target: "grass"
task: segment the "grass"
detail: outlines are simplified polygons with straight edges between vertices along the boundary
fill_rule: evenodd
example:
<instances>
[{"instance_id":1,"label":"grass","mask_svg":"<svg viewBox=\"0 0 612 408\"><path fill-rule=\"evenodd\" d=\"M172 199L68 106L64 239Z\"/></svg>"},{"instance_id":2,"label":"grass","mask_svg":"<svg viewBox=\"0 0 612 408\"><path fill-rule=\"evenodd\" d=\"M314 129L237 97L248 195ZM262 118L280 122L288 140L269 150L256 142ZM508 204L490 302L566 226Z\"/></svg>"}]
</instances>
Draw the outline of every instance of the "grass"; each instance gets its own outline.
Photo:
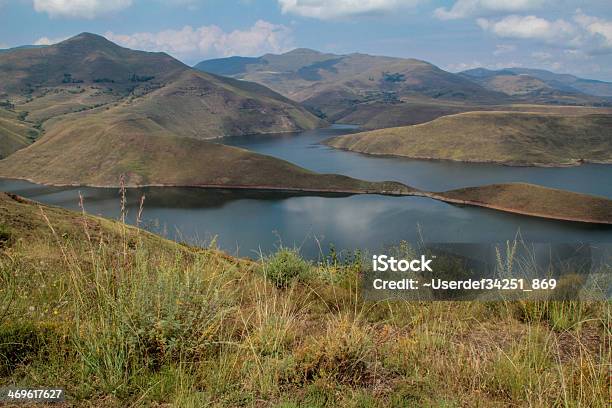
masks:
<instances>
[{"instance_id":1,"label":"grass","mask_svg":"<svg viewBox=\"0 0 612 408\"><path fill-rule=\"evenodd\" d=\"M612 202L607 198L550 188L524 183L506 183L464 188L438 193L442 198L459 203L473 204L505 211L514 212L543 217L578 221L612 223Z\"/></svg>"},{"instance_id":2,"label":"grass","mask_svg":"<svg viewBox=\"0 0 612 408\"><path fill-rule=\"evenodd\" d=\"M344 262L334 255L316 265L304 262L297 252L284 248L272 257L254 261L233 258L213 249L194 248L174 243L120 223L50 207L4 195L0 197L0 223L11 234L11 244L0 249L0 385L59 386L66 388L70 406L133 406L274 406L287 407L522 406L605 407L609 403L610 303L544 302L477 303L473 302L363 302L360 293L359 260Z\"/></svg>"},{"instance_id":3,"label":"grass","mask_svg":"<svg viewBox=\"0 0 612 408\"><path fill-rule=\"evenodd\" d=\"M30 122L25 121L15 112L11 110L0 108L0 159L4 158L18 150L24 148L37 138L39 133Z\"/></svg>"},{"instance_id":4,"label":"grass","mask_svg":"<svg viewBox=\"0 0 612 408\"><path fill-rule=\"evenodd\" d=\"M608 114L569 116L560 114L525 112L503 112L470 112L446 116L422 124L384 129L337 137L326 142L331 146L369 154L388 155L425 159L440 159L473 162L490 162L526 165L547 165L552 166L580 164L582 161L612 163L611 149L612 137L611 130L612 116Z\"/></svg>"}]
</instances>

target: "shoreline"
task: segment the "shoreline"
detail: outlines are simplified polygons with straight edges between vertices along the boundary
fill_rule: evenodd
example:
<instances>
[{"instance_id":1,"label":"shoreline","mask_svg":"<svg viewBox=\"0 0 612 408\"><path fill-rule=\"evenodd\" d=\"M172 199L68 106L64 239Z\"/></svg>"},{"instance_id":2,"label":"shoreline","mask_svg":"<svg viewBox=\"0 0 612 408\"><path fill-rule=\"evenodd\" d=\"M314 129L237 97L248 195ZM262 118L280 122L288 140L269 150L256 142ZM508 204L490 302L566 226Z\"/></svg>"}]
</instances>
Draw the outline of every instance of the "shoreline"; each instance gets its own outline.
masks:
<instances>
[{"instance_id":1,"label":"shoreline","mask_svg":"<svg viewBox=\"0 0 612 408\"><path fill-rule=\"evenodd\" d=\"M430 192L418 190L408 191L393 190L389 191L382 190L378 191L365 189L361 190L347 189L296 188L259 185L239 185L205 184L192 185L176 184L151 183L139 185L124 185L125 189L132 189L154 187L195 188L206 189L258 191L315 194L367 195L365 194L399 197L424 197L449 204L485 208L507 213L556 221L573 222L595 225L612 225L612 220L598 220L589 218L567 217L515 209L476 201L451 198L444 196L444 192ZM0 179L25 181L35 184L54 187L84 187L115 189L123 187L119 185L105 185L74 183L42 183L26 178L0 177Z\"/></svg>"}]
</instances>

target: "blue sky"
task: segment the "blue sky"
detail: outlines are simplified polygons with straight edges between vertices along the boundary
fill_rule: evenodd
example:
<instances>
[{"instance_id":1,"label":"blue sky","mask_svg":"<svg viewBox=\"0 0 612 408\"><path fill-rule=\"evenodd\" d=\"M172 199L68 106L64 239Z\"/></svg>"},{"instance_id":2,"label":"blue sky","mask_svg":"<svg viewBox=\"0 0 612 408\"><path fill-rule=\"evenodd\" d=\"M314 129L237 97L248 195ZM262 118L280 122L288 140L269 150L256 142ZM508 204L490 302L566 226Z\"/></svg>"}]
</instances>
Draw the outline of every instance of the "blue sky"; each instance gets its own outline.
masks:
<instances>
[{"instance_id":1,"label":"blue sky","mask_svg":"<svg viewBox=\"0 0 612 408\"><path fill-rule=\"evenodd\" d=\"M533 67L575 74L585 77L612 81L612 0L606 0L325 0L0 0L0 48L29 44L46 44L56 42L84 31L98 33L122 45L132 48L167 52L190 65L204 59L233 55L257 56L267 52L283 52L296 47L306 47L334 53L362 52L372 54L420 58L452 71L482 66L493 69L512 66Z\"/></svg>"}]
</instances>

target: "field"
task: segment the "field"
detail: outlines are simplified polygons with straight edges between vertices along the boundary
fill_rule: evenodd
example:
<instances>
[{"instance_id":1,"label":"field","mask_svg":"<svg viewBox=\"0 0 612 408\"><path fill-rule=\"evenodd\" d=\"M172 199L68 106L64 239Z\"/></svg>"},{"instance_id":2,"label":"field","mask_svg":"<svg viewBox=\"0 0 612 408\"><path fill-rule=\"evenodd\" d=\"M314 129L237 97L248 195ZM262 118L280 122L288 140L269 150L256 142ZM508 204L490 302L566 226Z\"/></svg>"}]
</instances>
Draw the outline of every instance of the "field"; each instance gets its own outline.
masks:
<instances>
[{"instance_id":1,"label":"field","mask_svg":"<svg viewBox=\"0 0 612 408\"><path fill-rule=\"evenodd\" d=\"M330 146L368 154L389 155L423 159L439 159L472 162L492 162L504 164L554 166L575 165L584 162L612 163L612 116L603 114L571 116L545 113L503 112L468 112L438 118L430 122L417 125L391 128L342 136L331 139L327 142Z\"/></svg>"},{"instance_id":2,"label":"field","mask_svg":"<svg viewBox=\"0 0 612 408\"><path fill-rule=\"evenodd\" d=\"M305 262L293 249L282 248L275 254L253 261L233 258L213 248L200 249L174 243L121 223L41 205L2 193L0 203L0 385L38 386L49 383L66 389L69 405L105 407L142 406L314 406L394 407L415 406L521 406L606 407L609 402L610 303L564 302L510 302L488 303L462 302L364 302L359 292L359 255L341 260L332 252L316 263ZM398 250L411 250L402 243Z\"/></svg>"}]
</instances>

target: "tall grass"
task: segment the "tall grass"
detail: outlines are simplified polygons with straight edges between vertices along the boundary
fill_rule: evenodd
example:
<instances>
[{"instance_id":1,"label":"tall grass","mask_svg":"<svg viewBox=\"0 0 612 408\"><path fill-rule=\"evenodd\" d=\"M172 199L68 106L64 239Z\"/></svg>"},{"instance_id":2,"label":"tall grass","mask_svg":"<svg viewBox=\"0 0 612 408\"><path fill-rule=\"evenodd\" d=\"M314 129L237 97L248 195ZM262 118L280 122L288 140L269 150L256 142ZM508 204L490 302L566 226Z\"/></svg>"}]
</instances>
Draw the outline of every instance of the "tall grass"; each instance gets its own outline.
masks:
<instances>
[{"instance_id":1,"label":"tall grass","mask_svg":"<svg viewBox=\"0 0 612 408\"><path fill-rule=\"evenodd\" d=\"M611 324L608 302L365 302L360 295L361 259L342 260L335 255L317 266L302 260L296 250L280 249L278 254L255 261L234 259L213 249L201 249L168 243L123 223L115 224L112 232L101 232L84 212L77 219L83 232L80 236L66 236L42 209L41 215L48 223L52 238L38 242L18 243L0 256L0 385L63 386L74 405L107 406L149 406L157 404L185 407L216 406L523 406L608 407ZM404 245L398 251L411 251Z\"/></svg>"}]
</instances>

